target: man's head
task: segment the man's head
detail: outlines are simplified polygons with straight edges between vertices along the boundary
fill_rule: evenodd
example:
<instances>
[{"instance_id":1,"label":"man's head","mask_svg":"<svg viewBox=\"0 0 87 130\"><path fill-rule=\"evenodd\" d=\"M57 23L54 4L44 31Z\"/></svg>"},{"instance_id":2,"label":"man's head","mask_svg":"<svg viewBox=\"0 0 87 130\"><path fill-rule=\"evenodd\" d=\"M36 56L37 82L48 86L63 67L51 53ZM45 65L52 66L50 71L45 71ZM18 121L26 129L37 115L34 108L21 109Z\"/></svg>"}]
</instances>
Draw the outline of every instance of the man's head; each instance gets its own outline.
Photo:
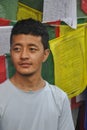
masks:
<instances>
[{"instance_id":1,"label":"man's head","mask_svg":"<svg viewBox=\"0 0 87 130\"><path fill-rule=\"evenodd\" d=\"M46 30L46 25L43 24L39 21L37 21L31 18L27 19L26 19L18 21L14 26L11 32L10 43L11 46L12 44L12 38L14 35L25 34L27 35L28 34L35 36L41 36L42 42L44 49L50 48L49 47L49 42L48 44L49 39L49 35L47 29Z\"/></svg>"},{"instance_id":2,"label":"man's head","mask_svg":"<svg viewBox=\"0 0 87 130\"><path fill-rule=\"evenodd\" d=\"M14 26L11 33L11 37L10 42L11 40L11 46L10 50L11 58L16 69L16 74L27 75L27 76L32 75L36 75L34 74L40 75L41 71L42 63L45 62L48 57L50 52L48 46L49 48L48 43L49 37L48 33L46 29L46 26L41 23L41 22L31 19L26 19L24 20L18 21Z\"/></svg>"}]
</instances>

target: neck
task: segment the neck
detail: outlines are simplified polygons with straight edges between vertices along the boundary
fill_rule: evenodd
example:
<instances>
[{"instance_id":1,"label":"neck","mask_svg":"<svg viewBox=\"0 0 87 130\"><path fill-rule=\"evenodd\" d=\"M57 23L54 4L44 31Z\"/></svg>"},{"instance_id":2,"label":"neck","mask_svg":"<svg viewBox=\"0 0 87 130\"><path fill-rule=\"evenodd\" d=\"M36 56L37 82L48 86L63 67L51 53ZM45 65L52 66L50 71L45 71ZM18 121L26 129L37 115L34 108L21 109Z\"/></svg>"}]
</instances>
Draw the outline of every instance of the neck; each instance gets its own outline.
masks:
<instances>
[{"instance_id":1,"label":"neck","mask_svg":"<svg viewBox=\"0 0 87 130\"><path fill-rule=\"evenodd\" d=\"M27 76L17 76L16 74L10 79L13 84L18 88L23 90L24 91L32 91L30 90L34 91L38 90L44 87L45 86L45 82L42 78L41 76L25 77Z\"/></svg>"}]
</instances>

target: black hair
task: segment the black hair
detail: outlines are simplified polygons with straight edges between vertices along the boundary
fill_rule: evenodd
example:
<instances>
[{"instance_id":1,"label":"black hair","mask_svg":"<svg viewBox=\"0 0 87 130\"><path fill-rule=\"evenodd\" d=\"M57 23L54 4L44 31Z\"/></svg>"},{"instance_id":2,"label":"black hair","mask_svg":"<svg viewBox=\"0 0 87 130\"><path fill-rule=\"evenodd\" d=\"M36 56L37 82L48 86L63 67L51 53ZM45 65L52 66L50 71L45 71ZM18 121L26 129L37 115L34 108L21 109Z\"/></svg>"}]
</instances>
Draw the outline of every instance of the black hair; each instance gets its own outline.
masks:
<instances>
[{"instance_id":1,"label":"black hair","mask_svg":"<svg viewBox=\"0 0 87 130\"><path fill-rule=\"evenodd\" d=\"M23 34L27 34L25 35L30 34L34 36L41 36L42 42L44 49L50 48L49 47L49 42L48 44L49 38L49 36L48 31L46 25L46 24L41 23L41 22L31 18L27 18L29 19L25 19L17 21L15 25L13 27L11 32L10 41L10 45L12 45L12 39L13 35Z\"/></svg>"}]
</instances>

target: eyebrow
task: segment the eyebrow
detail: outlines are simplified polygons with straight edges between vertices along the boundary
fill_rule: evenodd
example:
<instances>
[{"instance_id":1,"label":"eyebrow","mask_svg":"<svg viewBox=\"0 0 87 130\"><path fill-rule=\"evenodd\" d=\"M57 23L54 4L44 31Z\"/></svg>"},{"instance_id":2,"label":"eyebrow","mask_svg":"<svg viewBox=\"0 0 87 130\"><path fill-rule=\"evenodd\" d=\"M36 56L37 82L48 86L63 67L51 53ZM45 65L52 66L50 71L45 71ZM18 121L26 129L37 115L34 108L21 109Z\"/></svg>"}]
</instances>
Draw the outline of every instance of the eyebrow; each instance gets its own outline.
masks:
<instances>
[{"instance_id":1,"label":"eyebrow","mask_svg":"<svg viewBox=\"0 0 87 130\"><path fill-rule=\"evenodd\" d=\"M28 46L32 46L39 47L35 44L32 43L28 44Z\"/></svg>"},{"instance_id":2,"label":"eyebrow","mask_svg":"<svg viewBox=\"0 0 87 130\"><path fill-rule=\"evenodd\" d=\"M28 46L33 46L38 48L38 46L37 45L33 43L29 43ZM22 46L22 44L18 43L16 43L11 45L15 46Z\"/></svg>"},{"instance_id":3,"label":"eyebrow","mask_svg":"<svg viewBox=\"0 0 87 130\"><path fill-rule=\"evenodd\" d=\"M14 43L16 44L12 44L12 46L21 46L21 44L19 43Z\"/></svg>"}]
</instances>

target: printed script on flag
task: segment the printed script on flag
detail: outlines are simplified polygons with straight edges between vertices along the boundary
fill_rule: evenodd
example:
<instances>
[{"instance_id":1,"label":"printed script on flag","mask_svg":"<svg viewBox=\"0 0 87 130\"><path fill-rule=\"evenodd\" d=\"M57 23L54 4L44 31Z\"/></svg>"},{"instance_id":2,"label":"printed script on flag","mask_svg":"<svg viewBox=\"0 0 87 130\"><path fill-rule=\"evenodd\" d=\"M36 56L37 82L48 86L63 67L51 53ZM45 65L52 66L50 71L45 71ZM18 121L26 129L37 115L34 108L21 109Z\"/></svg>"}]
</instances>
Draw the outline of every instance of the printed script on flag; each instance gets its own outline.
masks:
<instances>
[{"instance_id":1,"label":"printed script on flag","mask_svg":"<svg viewBox=\"0 0 87 130\"><path fill-rule=\"evenodd\" d=\"M86 64L85 41L85 27L81 27L74 31L74 30L63 35L58 38L56 38L52 40L50 40L50 48L53 54L54 62L54 68L55 80L55 84L61 88L67 93L70 98L79 95L86 87L86 78L87 80L86 73Z\"/></svg>"}]
</instances>

